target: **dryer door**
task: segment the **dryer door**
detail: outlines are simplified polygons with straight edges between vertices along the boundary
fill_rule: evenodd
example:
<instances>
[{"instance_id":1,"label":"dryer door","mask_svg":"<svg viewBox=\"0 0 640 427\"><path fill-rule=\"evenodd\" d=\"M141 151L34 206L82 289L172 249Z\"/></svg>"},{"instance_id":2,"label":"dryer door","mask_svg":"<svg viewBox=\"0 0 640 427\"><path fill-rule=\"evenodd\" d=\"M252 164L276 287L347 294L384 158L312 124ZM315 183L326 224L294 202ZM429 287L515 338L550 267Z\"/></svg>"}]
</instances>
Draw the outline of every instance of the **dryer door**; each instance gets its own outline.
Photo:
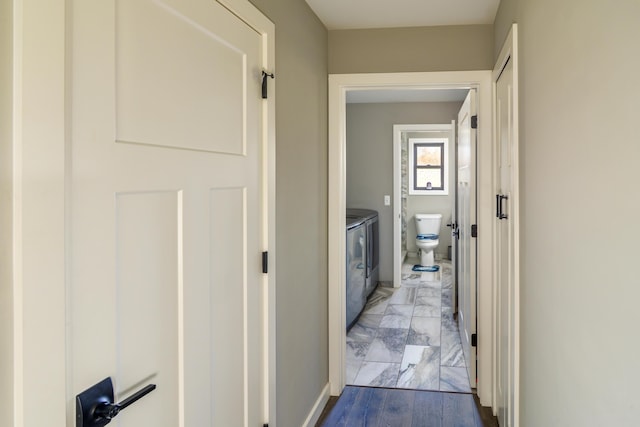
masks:
<instances>
[{"instance_id":1,"label":"dryer door","mask_svg":"<svg viewBox=\"0 0 640 427\"><path fill-rule=\"evenodd\" d=\"M346 253L346 328L349 329L363 308L366 302L365 287L366 262L365 258L366 240L366 228L364 223L352 228L347 230Z\"/></svg>"}]
</instances>

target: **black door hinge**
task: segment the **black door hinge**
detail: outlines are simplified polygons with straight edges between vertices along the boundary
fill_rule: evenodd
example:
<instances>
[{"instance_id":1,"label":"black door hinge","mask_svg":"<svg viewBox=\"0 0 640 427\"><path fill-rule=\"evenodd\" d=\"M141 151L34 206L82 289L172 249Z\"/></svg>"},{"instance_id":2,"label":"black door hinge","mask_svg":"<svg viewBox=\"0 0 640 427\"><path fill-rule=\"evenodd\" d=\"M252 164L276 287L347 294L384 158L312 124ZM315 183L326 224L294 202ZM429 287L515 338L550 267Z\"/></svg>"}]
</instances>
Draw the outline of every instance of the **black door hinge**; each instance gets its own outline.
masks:
<instances>
[{"instance_id":1,"label":"black door hinge","mask_svg":"<svg viewBox=\"0 0 640 427\"><path fill-rule=\"evenodd\" d=\"M476 347L477 347L477 333L476 335L475 333L471 335L471 346Z\"/></svg>"},{"instance_id":2,"label":"black door hinge","mask_svg":"<svg viewBox=\"0 0 640 427\"><path fill-rule=\"evenodd\" d=\"M471 237L477 238L478 231L477 230L477 226L478 225L475 224L471 225Z\"/></svg>"},{"instance_id":3,"label":"black door hinge","mask_svg":"<svg viewBox=\"0 0 640 427\"><path fill-rule=\"evenodd\" d=\"M262 271L264 274L268 273L268 252L266 251L264 252L262 252Z\"/></svg>"},{"instance_id":4,"label":"black door hinge","mask_svg":"<svg viewBox=\"0 0 640 427\"><path fill-rule=\"evenodd\" d=\"M471 115L471 128L473 129L477 129L478 127L478 117L477 115L473 115L472 117Z\"/></svg>"},{"instance_id":5,"label":"black door hinge","mask_svg":"<svg viewBox=\"0 0 640 427\"><path fill-rule=\"evenodd\" d=\"M267 86L267 78L270 77L273 79L275 77L273 73L267 73L267 72L263 70L262 73L262 96L263 100L268 98L267 91L268 93Z\"/></svg>"}]
</instances>

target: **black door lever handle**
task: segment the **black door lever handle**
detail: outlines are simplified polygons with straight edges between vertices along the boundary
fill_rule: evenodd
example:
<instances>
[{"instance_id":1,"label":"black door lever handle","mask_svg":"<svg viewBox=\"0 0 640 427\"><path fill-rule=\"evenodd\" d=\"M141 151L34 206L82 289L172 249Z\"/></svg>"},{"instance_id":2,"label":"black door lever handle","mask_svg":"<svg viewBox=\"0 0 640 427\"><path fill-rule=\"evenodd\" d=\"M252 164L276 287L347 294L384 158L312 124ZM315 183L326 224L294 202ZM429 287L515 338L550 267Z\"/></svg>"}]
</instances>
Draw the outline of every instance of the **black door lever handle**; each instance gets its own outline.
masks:
<instances>
[{"instance_id":1,"label":"black door lever handle","mask_svg":"<svg viewBox=\"0 0 640 427\"><path fill-rule=\"evenodd\" d=\"M126 399L120 403L104 403L97 407L96 406L95 414L102 417L110 420L116 416L122 410L126 408L155 389L157 385L151 384L145 387Z\"/></svg>"},{"instance_id":2,"label":"black door lever handle","mask_svg":"<svg viewBox=\"0 0 640 427\"><path fill-rule=\"evenodd\" d=\"M126 399L119 403L114 403L114 393L112 379L108 377L76 396L76 427L103 427L109 423L121 411L156 389L156 384L151 384L146 386Z\"/></svg>"}]
</instances>

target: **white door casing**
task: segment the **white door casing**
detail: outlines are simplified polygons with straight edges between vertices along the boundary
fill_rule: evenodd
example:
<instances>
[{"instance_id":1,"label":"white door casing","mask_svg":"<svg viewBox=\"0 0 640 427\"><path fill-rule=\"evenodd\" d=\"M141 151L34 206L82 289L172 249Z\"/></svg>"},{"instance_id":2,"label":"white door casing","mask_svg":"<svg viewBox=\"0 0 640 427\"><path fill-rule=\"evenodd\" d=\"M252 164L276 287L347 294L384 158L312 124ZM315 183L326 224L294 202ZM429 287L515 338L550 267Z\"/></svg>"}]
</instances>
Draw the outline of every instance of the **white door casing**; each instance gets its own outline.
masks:
<instances>
[{"instance_id":1,"label":"white door casing","mask_svg":"<svg viewBox=\"0 0 640 427\"><path fill-rule=\"evenodd\" d=\"M346 206L345 190L346 186L345 156L346 136L346 92L354 90L387 89L422 90L431 88L450 89L478 89L479 112L478 193L478 228L484 231L486 238L478 240L479 251L478 258L478 306L478 327L485 338L479 349L479 369L478 394L482 405L491 406L493 369L492 306L492 271L493 267L490 237L493 233L493 199L492 176L493 164L490 141L492 136L491 101L491 71L461 71L447 72L368 74L329 75L329 241L329 368L330 394L339 396L345 384L345 298L344 294L345 248L345 222L344 213Z\"/></svg>"},{"instance_id":2,"label":"white door casing","mask_svg":"<svg viewBox=\"0 0 640 427\"><path fill-rule=\"evenodd\" d=\"M270 100L260 99L261 69L273 70L273 25L247 1L224 1L231 12L217 2L138 1L132 2L74 2L66 16L63 1L51 6L46 20L38 17L43 11L20 10L25 22L43 22L42 31L57 41L68 35L68 55L59 43L42 62L62 63L68 58L66 76L51 85L67 103L67 110L43 102L40 111L56 111L57 129L67 127L64 149L49 158L47 172L54 182L67 182L45 195L33 184L22 188L31 218L38 209L42 223L61 231L61 238L44 234L23 244L38 228L25 213L28 224L16 232L15 251L29 259L39 255L38 241L50 248L49 258L59 262L36 269L32 261L18 268L16 286L21 295L15 300L16 426L75 425L74 395L107 376L114 377L118 401L147 383L155 382L159 388L118 416L121 425L184 425L229 424L252 425L274 419L275 355L273 282L261 272L261 251L270 250L272 273L275 248L271 235L274 231L274 85L270 80ZM46 147L56 135L38 141L23 139L25 165L33 166L18 171L18 182L37 175L36 167L42 163L35 147ZM51 297L41 310L33 310L34 297L46 279ZM44 36L38 43L25 44L24 55L32 62L42 51ZM66 269L66 280L45 276L52 267ZM22 102L35 102L36 89L20 94ZM43 124L24 120L23 129L28 134ZM43 367L35 370L34 359ZM67 202L50 204L51 199Z\"/></svg>"},{"instance_id":3,"label":"white door casing","mask_svg":"<svg viewBox=\"0 0 640 427\"><path fill-rule=\"evenodd\" d=\"M519 229L518 158L517 73L516 46L517 28L515 23L503 48L494 72L495 143L496 169L496 225L495 245L496 261L495 319L496 335L495 399L494 406L501 426L514 427L519 425L519 275Z\"/></svg>"},{"instance_id":4,"label":"white door casing","mask_svg":"<svg viewBox=\"0 0 640 427\"><path fill-rule=\"evenodd\" d=\"M501 218L497 218L498 222L496 229L497 234L498 254L497 261L498 265L497 324L498 329L497 340L497 364L499 368L496 373L498 377L497 385L498 405L498 416L500 424L509 427L513 425L511 410L510 384L512 380L512 364L510 347L512 310L511 303L512 291L511 287L512 281L512 228L510 200L511 194L511 141L510 132L511 112L510 105L512 101L511 97L512 63L508 61L496 85L497 105L496 103L498 125L496 131L498 138L498 163L499 179L498 194L505 199L499 200Z\"/></svg>"},{"instance_id":5,"label":"white door casing","mask_svg":"<svg viewBox=\"0 0 640 427\"><path fill-rule=\"evenodd\" d=\"M472 226L477 224L476 205L476 130L471 124L472 116L476 115L476 109L475 90L470 90L458 114L457 165L457 219L459 235L458 246L457 278L458 282L458 324L471 388L476 388L476 348L472 343L472 337L477 331L476 310L477 289L476 282L476 238L472 236Z\"/></svg>"}]
</instances>

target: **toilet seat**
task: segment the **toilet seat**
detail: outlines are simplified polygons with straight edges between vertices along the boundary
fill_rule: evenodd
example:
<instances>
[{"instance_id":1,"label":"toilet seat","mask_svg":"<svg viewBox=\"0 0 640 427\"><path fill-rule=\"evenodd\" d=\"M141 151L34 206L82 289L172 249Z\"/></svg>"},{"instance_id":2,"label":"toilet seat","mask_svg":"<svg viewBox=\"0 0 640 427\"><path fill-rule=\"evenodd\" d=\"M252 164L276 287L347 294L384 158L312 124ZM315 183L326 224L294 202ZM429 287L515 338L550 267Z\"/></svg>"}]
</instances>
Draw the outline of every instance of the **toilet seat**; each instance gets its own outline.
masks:
<instances>
[{"instance_id":1,"label":"toilet seat","mask_svg":"<svg viewBox=\"0 0 640 427\"><path fill-rule=\"evenodd\" d=\"M418 234L416 238L418 239L416 240L437 240L439 239L439 235L435 234Z\"/></svg>"}]
</instances>

